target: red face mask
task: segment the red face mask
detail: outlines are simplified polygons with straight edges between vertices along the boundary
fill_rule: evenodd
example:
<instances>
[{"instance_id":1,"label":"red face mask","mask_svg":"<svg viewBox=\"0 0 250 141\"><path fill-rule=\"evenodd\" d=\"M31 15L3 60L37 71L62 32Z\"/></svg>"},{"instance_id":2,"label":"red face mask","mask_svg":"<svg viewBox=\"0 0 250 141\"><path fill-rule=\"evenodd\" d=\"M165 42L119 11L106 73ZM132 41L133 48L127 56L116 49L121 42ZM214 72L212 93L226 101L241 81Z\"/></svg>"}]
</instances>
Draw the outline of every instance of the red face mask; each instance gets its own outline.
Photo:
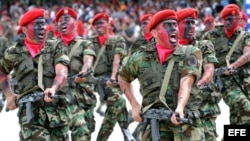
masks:
<instances>
[{"instance_id":1,"label":"red face mask","mask_svg":"<svg viewBox=\"0 0 250 141\"><path fill-rule=\"evenodd\" d=\"M167 48L175 48L177 46L178 38L178 33L177 35L178 31L177 24L176 20L165 20L159 24L156 29L157 30L156 41L160 44L166 47Z\"/></svg>"},{"instance_id":2,"label":"red face mask","mask_svg":"<svg viewBox=\"0 0 250 141\"><path fill-rule=\"evenodd\" d=\"M187 40L188 42L193 40L194 39L195 29L195 19L191 17L189 17L183 20L178 23L179 35L179 40Z\"/></svg>"},{"instance_id":3,"label":"red face mask","mask_svg":"<svg viewBox=\"0 0 250 141\"><path fill-rule=\"evenodd\" d=\"M237 15L231 15L233 16L228 16L223 19L224 26L224 30L228 38L230 38L235 31L237 31L237 30L239 23L239 16Z\"/></svg>"}]
</instances>

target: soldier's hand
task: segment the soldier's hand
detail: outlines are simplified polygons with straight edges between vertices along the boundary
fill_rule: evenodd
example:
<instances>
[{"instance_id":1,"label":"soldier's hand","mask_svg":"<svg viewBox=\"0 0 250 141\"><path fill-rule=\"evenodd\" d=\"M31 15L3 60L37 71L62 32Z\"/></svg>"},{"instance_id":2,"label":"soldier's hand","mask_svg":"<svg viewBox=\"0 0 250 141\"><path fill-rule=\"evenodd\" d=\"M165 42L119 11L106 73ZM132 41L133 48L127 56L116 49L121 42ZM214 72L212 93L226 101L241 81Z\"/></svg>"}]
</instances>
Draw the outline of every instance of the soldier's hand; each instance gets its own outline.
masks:
<instances>
[{"instance_id":1,"label":"soldier's hand","mask_svg":"<svg viewBox=\"0 0 250 141\"><path fill-rule=\"evenodd\" d=\"M132 109L132 115L133 119L137 122L142 122L143 121L141 117L141 113L140 106L133 108Z\"/></svg>"},{"instance_id":2,"label":"soldier's hand","mask_svg":"<svg viewBox=\"0 0 250 141\"><path fill-rule=\"evenodd\" d=\"M174 113L172 114L171 121L173 124L178 125L182 124L182 122L177 119L177 117L182 118L184 118L184 115L183 110L179 109L176 109Z\"/></svg>"},{"instance_id":3,"label":"soldier's hand","mask_svg":"<svg viewBox=\"0 0 250 141\"><path fill-rule=\"evenodd\" d=\"M55 90L51 88L47 88L44 92L45 96L44 94L44 101L47 102L53 102L54 101L52 97L54 96L56 91Z\"/></svg>"},{"instance_id":4,"label":"soldier's hand","mask_svg":"<svg viewBox=\"0 0 250 141\"><path fill-rule=\"evenodd\" d=\"M229 65L227 68L227 70L223 73L228 76L231 75L232 75L232 70L236 69L235 68L233 65Z\"/></svg>"},{"instance_id":5,"label":"soldier's hand","mask_svg":"<svg viewBox=\"0 0 250 141\"><path fill-rule=\"evenodd\" d=\"M84 77L80 78L82 77L76 77L74 81L77 83L82 83L86 82L86 78ZM82 71L77 74L83 74L87 73Z\"/></svg>"},{"instance_id":6,"label":"soldier's hand","mask_svg":"<svg viewBox=\"0 0 250 141\"><path fill-rule=\"evenodd\" d=\"M13 110L17 108L16 102L17 96L16 94L13 94L7 97L6 98L7 102L8 110Z\"/></svg>"}]
</instances>

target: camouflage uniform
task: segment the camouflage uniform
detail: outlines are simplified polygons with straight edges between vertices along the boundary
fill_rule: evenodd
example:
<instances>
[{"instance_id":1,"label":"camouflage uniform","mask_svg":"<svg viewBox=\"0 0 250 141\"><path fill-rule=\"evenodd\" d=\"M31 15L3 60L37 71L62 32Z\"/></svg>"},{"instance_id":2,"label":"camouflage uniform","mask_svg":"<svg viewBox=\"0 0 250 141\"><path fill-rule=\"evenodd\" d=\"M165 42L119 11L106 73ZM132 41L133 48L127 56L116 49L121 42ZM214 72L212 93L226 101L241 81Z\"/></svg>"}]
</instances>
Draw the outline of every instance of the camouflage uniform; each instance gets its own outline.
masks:
<instances>
[{"instance_id":1,"label":"camouflage uniform","mask_svg":"<svg viewBox=\"0 0 250 141\"><path fill-rule=\"evenodd\" d=\"M106 141L112 132L117 121L121 128L127 129L128 125L128 112L126 108L126 102L124 98L121 96L122 92L119 86L119 85L115 87L104 86L105 98L106 96L105 101L106 101L107 107L104 118L97 137L97 141ZM123 38L119 36L112 36L108 38L108 39L105 43L106 48L105 49L99 61L94 73L94 76L99 78L106 77L110 78L111 76L113 59L115 54L120 54L122 58L126 56L126 51L125 42L124 38ZM90 38L94 44L95 51L97 56L98 56L98 51L99 53L101 47L100 46L97 37Z\"/></svg>"},{"instance_id":2,"label":"camouflage uniform","mask_svg":"<svg viewBox=\"0 0 250 141\"><path fill-rule=\"evenodd\" d=\"M55 76L55 71L54 66L59 63L66 65L70 64L69 63L69 58L62 53L62 48L53 48L53 46L47 42L39 54L35 58L31 58L30 54L25 46L12 46L6 49L3 60L1 62L0 66L0 70L8 74L13 70L16 72L12 79L17 80L18 84L16 90L19 99L26 95L32 95L36 92L43 92L38 85L38 62L40 55L43 55L42 59L43 61L43 84L45 89L51 87ZM67 108L67 107L63 101L57 101L50 103L44 102L42 98L40 101L33 102L32 110L34 115L34 119L29 125L27 121L26 110L26 106L19 107L18 117L21 130L23 136L25 140L45 140L49 141L54 140L69 140L68 135L68 124L70 113Z\"/></svg>"},{"instance_id":3,"label":"camouflage uniform","mask_svg":"<svg viewBox=\"0 0 250 141\"><path fill-rule=\"evenodd\" d=\"M143 97L142 102L142 107L143 109L154 102L156 102L153 106L155 108L159 108L163 107L166 108L161 102L157 102L159 100L159 95L162 83L167 66L169 61L166 61L162 66L158 59L158 55L154 44L150 44L144 51L139 51L134 53L130 58L125 67L120 71L120 75L122 79L128 82L131 82L137 78L140 84L140 91ZM195 75L197 80L200 76L200 72L202 60L201 51L197 48L193 46L187 46L185 47L177 47L173 54L167 59L169 60L174 57L176 58L174 67L174 71L171 73L171 77L169 83L165 97L166 98L166 102L171 109L176 109L177 96L179 89L179 83L181 76L190 75ZM185 124L176 126L166 120L159 120L159 126L161 140L184 140L188 141L199 140L204 140L204 133L201 122L200 118L187 117L193 119L194 123L193 125ZM152 127L148 125L144 133L142 133L143 139L148 141L152 140L150 132ZM185 112L190 116L194 111L191 106L186 106ZM186 55L188 51L191 54Z\"/></svg>"},{"instance_id":4,"label":"camouflage uniform","mask_svg":"<svg viewBox=\"0 0 250 141\"><path fill-rule=\"evenodd\" d=\"M236 74L231 76L222 76L223 88L224 88L221 92L223 99L230 109L230 123L239 125L246 124L250 124L250 109L249 92L248 95L243 93L240 88L236 83L236 80L241 86L241 87L247 90L250 81L248 79L247 69L249 68L249 63L248 63L240 67L239 69L239 73ZM212 30L206 33L203 37L203 39L211 40L216 47L215 46L216 56L217 57L219 62L216 66L216 68L222 67L226 67L226 55L227 55L235 40L240 33L240 30L238 30L233 34L231 38L228 39L225 33L223 25L219 26L217 26ZM243 47L246 46L250 46L250 37L249 33L245 33L241 40L239 42L230 59L230 63L235 62L243 53Z\"/></svg>"},{"instance_id":5,"label":"camouflage uniform","mask_svg":"<svg viewBox=\"0 0 250 141\"><path fill-rule=\"evenodd\" d=\"M204 129L206 141L216 141L217 134L216 131L216 124L215 122L216 118L220 113L220 109L218 104L221 99L221 97L220 93L216 92L214 88L214 84L215 83L211 82L209 84L209 88L207 89L203 89L201 92L197 86L193 86L192 91L191 90L192 95L190 96L196 95L201 97L200 101L202 101L201 103L197 104L198 107L199 105L200 116ZM203 59L202 65L209 63L217 64L218 62L217 58L215 56L215 50L213 45L211 41L207 40L195 41L194 39L193 44L193 45L197 47L202 51ZM192 105L195 105L193 102Z\"/></svg>"},{"instance_id":6,"label":"camouflage uniform","mask_svg":"<svg viewBox=\"0 0 250 141\"><path fill-rule=\"evenodd\" d=\"M7 38L3 37L0 37L0 59L2 59L4 55L4 51L8 48L6 47L9 47L9 43ZM1 88L0 91L0 112L1 112L3 107L4 107L5 96L4 95L1 91Z\"/></svg>"},{"instance_id":7,"label":"camouflage uniform","mask_svg":"<svg viewBox=\"0 0 250 141\"><path fill-rule=\"evenodd\" d=\"M91 139L91 130L93 131L95 126L95 122L93 113L94 112L90 110L95 107L95 102L93 102L96 98L94 94L86 90L86 89L90 87L89 85L79 84L69 79L68 78L68 82L63 89L64 92L70 97L71 97L72 103L69 107L72 114L72 118L71 118L69 126L72 133L71 132L71 137L73 141L86 141ZM84 55L94 55L95 57L95 53L92 49L93 45L90 41L84 40L81 37L77 36L69 43L70 44L66 47L63 42L59 37L58 40L58 46L61 46L63 49L65 54L68 55L73 51L74 53L70 59L70 63L68 73L68 77L71 77L77 74L82 70L83 62ZM72 49L77 42L81 42L79 46L74 51ZM93 122L93 127L89 128L87 122ZM91 118L87 118L85 117L91 114Z\"/></svg>"},{"instance_id":8,"label":"camouflage uniform","mask_svg":"<svg viewBox=\"0 0 250 141\"><path fill-rule=\"evenodd\" d=\"M140 35L131 46L129 50L130 52L130 54L132 54L137 51L144 49L140 47L143 45L145 45L149 43L141 33Z\"/></svg>"}]
</instances>

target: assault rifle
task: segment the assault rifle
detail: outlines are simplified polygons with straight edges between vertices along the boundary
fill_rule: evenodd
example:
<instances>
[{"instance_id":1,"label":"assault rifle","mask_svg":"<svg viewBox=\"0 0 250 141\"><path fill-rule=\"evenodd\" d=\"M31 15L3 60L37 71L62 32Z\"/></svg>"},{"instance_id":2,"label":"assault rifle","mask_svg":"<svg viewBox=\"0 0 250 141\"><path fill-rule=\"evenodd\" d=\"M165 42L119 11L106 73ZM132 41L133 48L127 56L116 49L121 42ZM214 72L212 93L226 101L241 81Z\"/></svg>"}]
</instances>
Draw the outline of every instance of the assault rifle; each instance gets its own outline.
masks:
<instances>
[{"instance_id":1,"label":"assault rifle","mask_svg":"<svg viewBox=\"0 0 250 141\"><path fill-rule=\"evenodd\" d=\"M123 134L124 134L126 139L129 141L136 141L136 140L133 135L132 135L128 129L122 129Z\"/></svg>"},{"instance_id":2,"label":"assault rifle","mask_svg":"<svg viewBox=\"0 0 250 141\"><path fill-rule=\"evenodd\" d=\"M161 109L150 109L145 112L142 116L143 118L142 129L142 133L144 133L148 123L149 121L151 125L151 132L152 140L154 141L158 141L160 140L159 125L159 121L162 120L166 120L170 121L171 118L174 112L163 108L159 108ZM177 115L176 117L178 121L180 121L185 124L192 124L194 120L186 118L181 118Z\"/></svg>"},{"instance_id":3,"label":"assault rifle","mask_svg":"<svg viewBox=\"0 0 250 141\"><path fill-rule=\"evenodd\" d=\"M19 109L18 114L17 112L18 117L21 113L24 105L25 104L26 109L26 113L27 123L30 124L33 120L34 114L33 116L33 111L32 106L33 108L33 103L37 101L43 101L44 97L44 92L34 92L36 93L29 94L22 97L16 101L16 105L18 105ZM56 99L62 99L67 101L68 103L69 101L66 97L59 95L55 94L57 95L51 96L50 96L51 98Z\"/></svg>"},{"instance_id":4,"label":"assault rifle","mask_svg":"<svg viewBox=\"0 0 250 141\"><path fill-rule=\"evenodd\" d=\"M214 74L213 78L216 84L217 89L218 87L219 92L223 91L224 88L222 78L221 80L221 76L226 75L224 74L227 70L228 71L233 75L238 73L238 70L236 69L229 69L225 67L219 67L221 68L217 68L214 70ZM206 84L202 87L199 88L202 90L213 90L213 88L208 84Z\"/></svg>"},{"instance_id":5,"label":"assault rifle","mask_svg":"<svg viewBox=\"0 0 250 141\"><path fill-rule=\"evenodd\" d=\"M98 92L101 98L104 99L106 98L104 90L104 87L106 84L108 80L109 82L110 78L106 77L94 77L94 79L92 83L96 85L97 87ZM117 81L111 81L112 83L118 86L119 85Z\"/></svg>"},{"instance_id":6,"label":"assault rifle","mask_svg":"<svg viewBox=\"0 0 250 141\"><path fill-rule=\"evenodd\" d=\"M74 75L70 77L68 77L68 81L71 81L69 82L73 81L75 81L73 80L77 77L83 78L87 76L92 73L93 73L93 70L90 68L88 68L86 73L82 74L84 73L79 73Z\"/></svg>"}]
</instances>

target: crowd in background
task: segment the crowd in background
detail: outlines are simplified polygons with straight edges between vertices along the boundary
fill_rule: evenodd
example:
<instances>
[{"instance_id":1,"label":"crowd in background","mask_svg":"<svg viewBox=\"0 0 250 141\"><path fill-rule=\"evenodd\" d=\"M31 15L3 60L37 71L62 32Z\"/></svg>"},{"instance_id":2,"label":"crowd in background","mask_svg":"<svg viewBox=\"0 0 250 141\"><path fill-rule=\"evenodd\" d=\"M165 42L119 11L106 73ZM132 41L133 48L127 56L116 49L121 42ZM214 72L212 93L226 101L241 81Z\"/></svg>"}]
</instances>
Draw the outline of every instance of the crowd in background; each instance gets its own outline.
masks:
<instances>
[{"instance_id":1,"label":"crowd in background","mask_svg":"<svg viewBox=\"0 0 250 141\"><path fill-rule=\"evenodd\" d=\"M53 18L55 17L55 13L62 7L66 6L70 7L74 9L78 12L78 35L85 37L91 36L96 33L92 30L91 23L92 19L95 14L99 12L106 12L112 17L114 21L114 25L117 33L123 34L126 39L133 41L139 34L140 29L139 20L140 16L146 13L154 13L162 9L172 9L177 10L181 9L185 7L191 7L195 8L199 10L199 14L198 19L196 23L196 34L204 29L203 21L206 16L210 15L214 16L215 20L215 24L221 24L221 19L219 18L219 14L223 7L229 3L237 3L242 9L242 1L238 0L183 0L117 0L106 0L102 1L96 0L73 0L71 1L63 0L58 4L54 4L50 1L48 2L44 1L38 5L32 0L12 0L10 5L7 3L2 3L0 11L1 12L0 29L0 35L7 37L9 41L13 42L17 39L16 32L18 28L18 22L23 13L30 9L36 7L40 7L46 9L46 17L48 25L53 24Z\"/></svg>"}]
</instances>

